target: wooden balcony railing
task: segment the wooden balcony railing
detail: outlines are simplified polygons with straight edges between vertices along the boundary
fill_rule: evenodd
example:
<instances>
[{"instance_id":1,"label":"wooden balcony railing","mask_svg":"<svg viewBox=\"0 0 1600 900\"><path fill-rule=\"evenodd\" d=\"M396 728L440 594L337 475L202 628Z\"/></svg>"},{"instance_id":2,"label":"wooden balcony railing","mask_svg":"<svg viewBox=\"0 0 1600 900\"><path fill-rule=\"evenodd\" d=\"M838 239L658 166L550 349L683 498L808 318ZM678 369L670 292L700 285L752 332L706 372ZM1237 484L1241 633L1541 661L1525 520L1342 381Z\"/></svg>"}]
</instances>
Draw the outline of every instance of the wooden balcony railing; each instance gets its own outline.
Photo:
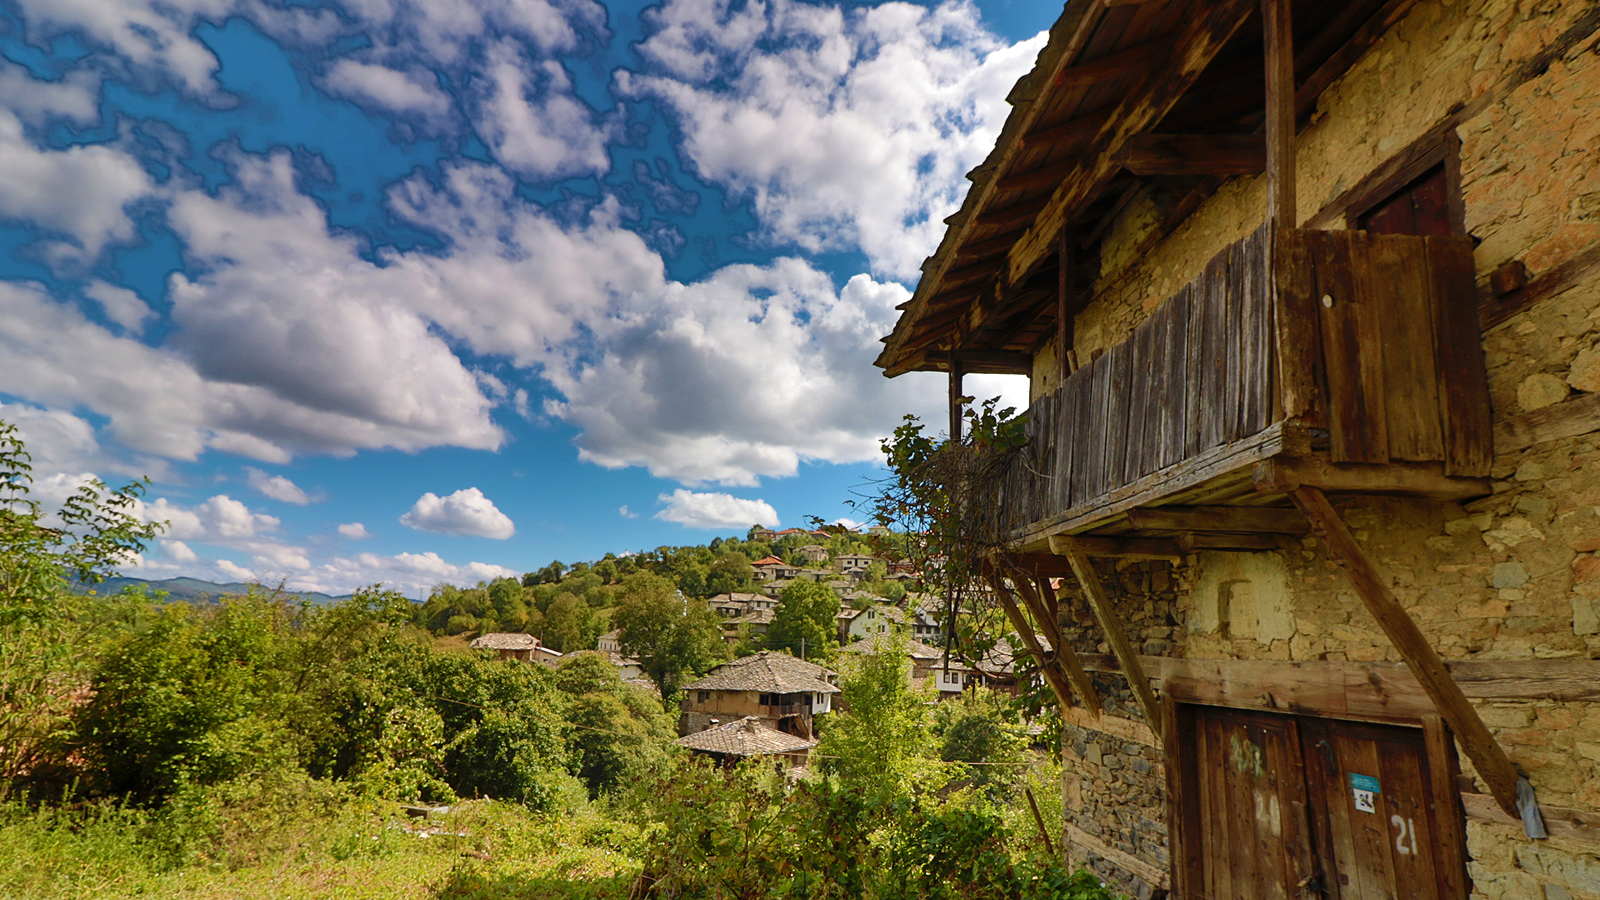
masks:
<instances>
[{"instance_id":1,"label":"wooden balcony railing","mask_svg":"<svg viewBox=\"0 0 1600 900\"><path fill-rule=\"evenodd\" d=\"M1080 530L1135 505L1218 502L1253 491L1250 468L1255 462L1289 452L1321 452L1331 464L1436 463L1447 476L1486 476L1492 454L1487 389L1477 318L1470 239L1307 230L1277 231L1265 226L1213 257L1201 275L1159 306L1129 337L1072 374L1028 410L1030 440L996 478L995 526L1005 538L1026 540L1045 531Z\"/></svg>"}]
</instances>

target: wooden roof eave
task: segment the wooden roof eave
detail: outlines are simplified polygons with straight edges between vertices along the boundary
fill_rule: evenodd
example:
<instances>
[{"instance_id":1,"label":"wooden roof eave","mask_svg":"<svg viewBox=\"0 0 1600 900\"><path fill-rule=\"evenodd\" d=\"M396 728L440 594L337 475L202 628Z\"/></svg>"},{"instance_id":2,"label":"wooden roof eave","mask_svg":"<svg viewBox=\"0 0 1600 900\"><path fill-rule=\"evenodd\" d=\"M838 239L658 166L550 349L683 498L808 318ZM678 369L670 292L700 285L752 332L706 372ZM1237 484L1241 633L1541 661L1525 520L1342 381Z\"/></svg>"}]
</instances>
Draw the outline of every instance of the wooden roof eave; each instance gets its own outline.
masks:
<instances>
[{"instance_id":1,"label":"wooden roof eave","mask_svg":"<svg viewBox=\"0 0 1600 900\"><path fill-rule=\"evenodd\" d=\"M1145 76L1109 114L1094 113L1103 123L1089 145L1094 148L1087 159L1070 166L1058 166L1067 174L1013 246L996 278L1003 285L1018 283L1042 262L1070 211L1089 199L1119 171L1122 146L1134 135L1150 129L1195 81L1254 9L1252 0L1213 0L1173 43L1168 65ZM1069 63L1090 42L1105 10L1103 0L1069 3L1035 69L1012 95L1027 102L1013 110L989 159L973 171L984 180L974 184L939 248L924 269L923 279L876 361L889 377L928 367L924 351L910 344L914 328L927 312L927 298L945 290L944 278L975 231L995 221L990 209L1034 126L1047 106L1050 93ZM1034 205L1031 200L1010 206Z\"/></svg>"}]
</instances>

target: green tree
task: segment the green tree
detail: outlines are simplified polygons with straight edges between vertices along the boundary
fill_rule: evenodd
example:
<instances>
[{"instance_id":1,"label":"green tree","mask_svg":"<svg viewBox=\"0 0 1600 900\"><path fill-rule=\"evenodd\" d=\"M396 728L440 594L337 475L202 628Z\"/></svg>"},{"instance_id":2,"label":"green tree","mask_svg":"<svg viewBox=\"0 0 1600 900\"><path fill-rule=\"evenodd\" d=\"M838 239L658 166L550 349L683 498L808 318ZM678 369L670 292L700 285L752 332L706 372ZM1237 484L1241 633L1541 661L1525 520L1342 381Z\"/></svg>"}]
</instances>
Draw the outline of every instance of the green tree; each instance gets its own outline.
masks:
<instances>
[{"instance_id":1,"label":"green tree","mask_svg":"<svg viewBox=\"0 0 1600 900\"><path fill-rule=\"evenodd\" d=\"M570 593L561 593L554 598L544 614L542 640L552 648L563 653L593 648L594 643L600 634L593 609L585 601Z\"/></svg>"},{"instance_id":2,"label":"green tree","mask_svg":"<svg viewBox=\"0 0 1600 900\"><path fill-rule=\"evenodd\" d=\"M642 668L660 689L663 703L670 707L676 703L676 694L685 677L702 673L728 656L722 640L717 616L702 604L686 600L665 577L640 572L623 581L620 600L611 621L619 631L618 642L623 652L639 661Z\"/></svg>"},{"instance_id":3,"label":"green tree","mask_svg":"<svg viewBox=\"0 0 1600 900\"><path fill-rule=\"evenodd\" d=\"M832 713L817 748L823 770L837 775L843 783L879 797L910 793L913 784L931 784L939 775L939 767L927 758L930 697L909 687L910 662L901 639L880 641L877 654L843 654L854 658L841 662L841 710Z\"/></svg>"},{"instance_id":4,"label":"green tree","mask_svg":"<svg viewBox=\"0 0 1600 900\"><path fill-rule=\"evenodd\" d=\"M706 590L709 595L752 591L755 586L755 573L748 558L739 553L723 553L710 565L706 579Z\"/></svg>"},{"instance_id":5,"label":"green tree","mask_svg":"<svg viewBox=\"0 0 1600 900\"><path fill-rule=\"evenodd\" d=\"M808 658L820 658L837 645L837 619L841 606L838 596L830 589L816 582L797 579L781 591L765 641L767 648L788 650L793 655Z\"/></svg>"},{"instance_id":6,"label":"green tree","mask_svg":"<svg viewBox=\"0 0 1600 900\"><path fill-rule=\"evenodd\" d=\"M555 673L554 685L567 696L568 750L572 772L586 784L592 797L635 781L665 760L668 743L675 734L671 720L648 693L624 682L611 662L594 653L577 653L565 659Z\"/></svg>"}]
</instances>

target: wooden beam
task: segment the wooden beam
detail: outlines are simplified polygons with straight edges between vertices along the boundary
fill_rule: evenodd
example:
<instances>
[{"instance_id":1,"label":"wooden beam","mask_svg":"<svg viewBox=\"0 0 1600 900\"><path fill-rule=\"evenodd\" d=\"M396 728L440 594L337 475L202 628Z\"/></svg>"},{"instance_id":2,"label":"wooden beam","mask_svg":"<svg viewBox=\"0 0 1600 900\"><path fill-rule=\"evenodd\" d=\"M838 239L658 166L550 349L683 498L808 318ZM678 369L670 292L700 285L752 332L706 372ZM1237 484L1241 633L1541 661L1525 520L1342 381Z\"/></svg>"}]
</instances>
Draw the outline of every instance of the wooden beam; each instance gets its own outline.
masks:
<instances>
[{"instance_id":1,"label":"wooden beam","mask_svg":"<svg viewBox=\"0 0 1600 900\"><path fill-rule=\"evenodd\" d=\"M1456 735L1457 740L1504 811L1516 815L1515 789L1519 773L1450 675L1442 659L1398 601L1389 585L1346 527L1324 494L1316 488L1300 487L1290 493L1291 500L1304 513L1327 548L1332 559L1345 571L1363 602Z\"/></svg>"},{"instance_id":2,"label":"wooden beam","mask_svg":"<svg viewBox=\"0 0 1600 900\"><path fill-rule=\"evenodd\" d=\"M1414 6L1415 0L1389 0L1348 39L1342 42L1334 52L1317 70L1310 74L1295 92L1295 106L1298 114L1308 113L1322 92L1347 70L1397 22Z\"/></svg>"},{"instance_id":3,"label":"wooden beam","mask_svg":"<svg viewBox=\"0 0 1600 900\"><path fill-rule=\"evenodd\" d=\"M1552 838L1562 839L1600 848L1600 814L1592 811L1552 807L1541 804L1540 809L1547 831ZM1470 817L1488 822L1515 827L1521 834L1522 826L1520 818L1502 811L1490 795L1471 793L1462 793L1460 799L1465 812Z\"/></svg>"},{"instance_id":4,"label":"wooden beam","mask_svg":"<svg viewBox=\"0 0 1600 900\"><path fill-rule=\"evenodd\" d=\"M956 260L965 261L982 257L1006 250L1025 232L1022 228L1013 232L990 239L963 246L953 255Z\"/></svg>"},{"instance_id":5,"label":"wooden beam","mask_svg":"<svg viewBox=\"0 0 1600 900\"><path fill-rule=\"evenodd\" d=\"M1180 898L1198 896L1194 876L1202 871L1204 855L1198 844L1200 815L1197 800L1193 793L1197 786L1185 770L1184 762L1187 753L1178 724L1177 703L1170 694L1163 694L1162 702L1161 748L1164 762L1166 791L1165 818L1168 840L1168 853L1174 890Z\"/></svg>"},{"instance_id":6,"label":"wooden beam","mask_svg":"<svg viewBox=\"0 0 1600 900\"><path fill-rule=\"evenodd\" d=\"M1058 385L1063 384L1073 371L1070 363L1074 323L1069 304L1075 289L1075 265L1070 228L1063 228L1058 238L1058 280L1056 302L1056 350L1058 366Z\"/></svg>"},{"instance_id":7,"label":"wooden beam","mask_svg":"<svg viewBox=\"0 0 1600 900\"><path fill-rule=\"evenodd\" d=\"M1157 735L1161 734L1161 712L1137 655L1129 643L1090 559L1074 543L1077 539L1067 538L1062 540L1064 553L1087 597L1099 623L1122 667L1148 724Z\"/></svg>"},{"instance_id":8,"label":"wooden beam","mask_svg":"<svg viewBox=\"0 0 1600 900\"><path fill-rule=\"evenodd\" d=\"M961 440L962 426L962 391L963 373L961 357L958 352L952 352L948 362L949 380L948 395L949 415L949 425L948 436L953 443Z\"/></svg>"},{"instance_id":9,"label":"wooden beam","mask_svg":"<svg viewBox=\"0 0 1600 900\"><path fill-rule=\"evenodd\" d=\"M1097 715L1103 714L1103 707L1090 679L1075 650L1065 640L1054 612L1034 589L1026 577L1017 577L1013 582L1052 645L1055 659L1063 665L1068 679L1083 703Z\"/></svg>"},{"instance_id":10,"label":"wooden beam","mask_svg":"<svg viewBox=\"0 0 1600 900\"><path fill-rule=\"evenodd\" d=\"M1028 374L1032 369L1032 359L1026 353L1010 351L962 349L958 352L963 373ZM925 355L926 362L934 364L937 370L947 370L952 354L949 350L930 350Z\"/></svg>"},{"instance_id":11,"label":"wooden beam","mask_svg":"<svg viewBox=\"0 0 1600 900\"><path fill-rule=\"evenodd\" d=\"M1127 514L1131 526L1142 531L1228 532L1278 534L1308 534L1311 528L1303 515L1293 508L1232 507L1222 506L1159 507L1141 507L1129 510Z\"/></svg>"},{"instance_id":12,"label":"wooden beam","mask_svg":"<svg viewBox=\"0 0 1600 900\"><path fill-rule=\"evenodd\" d=\"M1111 537L1095 537L1052 535L1047 540L1052 553L1061 556L1066 556L1069 547L1089 556L1109 558L1140 559L1162 559L1180 561L1185 553L1175 540L1163 538Z\"/></svg>"},{"instance_id":13,"label":"wooden beam","mask_svg":"<svg viewBox=\"0 0 1600 900\"><path fill-rule=\"evenodd\" d=\"M979 227L991 227L1010 228L1030 221L1047 205L1043 199L1037 201L1031 200L1011 206L986 211L979 216L975 224Z\"/></svg>"},{"instance_id":14,"label":"wooden beam","mask_svg":"<svg viewBox=\"0 0 1600 900\"><path fill-rule=\"evenodd\" d=\"M1256 490L1263 492L1287 492L1302 486L1332 492L1395 494L1442 500L1463 500L1488 495L1491 491L1489 479L1446 476L1440 464L1335 464L1319 457L1288 458L1280 457L1260 461L1255 464L1253 475Z\"/></svg>"},{"instance_id":15,"label":"wooden beam","mask_svg":"<svg viewBox=\"0 0 1600 900\"><path fill-rule=\"evenodd\" d=\"M1547 269L1531 279L1524 285L1499 296L1485 296L1480 302L1480 324L1485 331L1504 323L1517 314L1539 302L1563 291L1582 279L1588 278L1600 264L1600 242L1596 242L1580 250L1560 263Z\"/></svg>"},{"instance_id":16,"label":"wooden beam","mask_svg":"<svg viewBox=\"0 0 1600 900\"><path fill-rule=\"evenodd\" d=\"M1227 176L1260 174L1266 167L1266 148L1261 135L1210 135L1144 134L1131 137L1123 146L1119 156L1123 166L1137 175L1202 175Z\"/></svg>"},{"instance_id":17,"label":"wooden beam","mask_svg":"<svg viewBox=\"0 0 1600 900\"><path fill-rule=\"evenodd\" d=\"M1064 724L1108 735L1117 739L1156 748L1160 748L1160 743L1156 738L1154 733L1145 723L1109 714L1094 716L1079 707L1061 711Z\"/></svg>"},{"instance_id":18,"label":"wooden beam","mask_svg":"<svg viewBox=\"0 0 1600 900\"><path fill-rule=\"evenodd\" d=\"M1002 577L988 561L982 563L983 574L990 584L1013 627L1021 638L1049 686L1056 695L1060 708L1065 709L1072 707L1070 690L1059 669L1049 665L1045 652L1034 631L1009 590L1005 585Z\"/></svg>"},{"instance_id":19,"label":"wooden beam","mask_svg":"<svg viewBox=\"0 0 1600 900\"><path fill-rule=\"evenodd\" d=\"M1075 143L1082 138L1091 136L1099 131L1110 119L1113 109L1108 107L1094 112L1088 113L1055 125L1045 127L1023 137L1020 143L1025 149L1036 149L1040 147ZM997 189L1005 189L1003 181L996 184Z\"/></svg>"},{"instance_id":20,"label":"wooden beam","mask_svg":"<svg viewBox=\"0 0 1600 900\"><path fill-rule=\"evenodd\" d=\"M1186 552L1194 552L1204 550L1251 552L1278 550L1282 548L1276 536L1268 534L1184 533L1178 537L1178 546Z\"/></svg>"},{"instance_id":21,"label":"wooden beam","mask_svg":"<svg viewBox=\"0 0 1600 900\"><path fill-rule=\"evenodd\" d=\"M1424 743L1426 750L1430 788L1440 833L1436 843L1438 866L1443 877L1443 900L1467 900L1467 880L1465 855L1466 841L1464 815L1457 790L1454 785L1456 770L1452 750L1452 738L1440 715L1423 716Z\"/></svg>"},{"instance_id":22,"label":"wooden beam","mask_svg":"<svg viewBox=\"0 0 1600 900\"><path fill-rule=\"evenodd\" d=\"M1113 78L1147 73L1160 63L1171 48L1170 40L1162 38L1115 52L1095 60L1084 62L1058 72L1054 80L1058 87L1094 85Z\"/></svg>"},{"instance_id":23,"label":"wooden beam","mask_svg":"<svg viewBox=\"0 0 1600 900\"><path fill-rule=\"evenodd\" d=\"M1022 239L1009 251L1009 282L1021 282L1053 248L1055 237L1085 198L1105 184L1116 169L1115 153L1128 137L1149 130L1186 93L1246 19L1253 0L1216 0L1205 14L1191 17L1183 25L1186 31L1163 56L1163 73L1126 92L1097 138L1099 151L1083 161L1055 192ZM1071 14L1073 6L1089 4L1069 4L1067 14Z\"/></svg>"},{"instance_id":24,"label":"wooden beam","mask_svg":"<svg viewBox=\"0 0 1600 900\"><path fill-rule=\"evenodd\" d=\"M1296 119L1293 32L1291 13L1292 0L1261 0L1264 37L1264 55L1266 94L1265 150L1267 178L1267 216L1280 228L1295 228L1297 219L1295 159Z\"/></svg>"},{"instance_id":25,"label":"wooden beam","mask_svg":"<svg viewBox=\"0 0 1600 900\"><path fill-rule=\"evenodd\" d=\"M1018 191L1052 187L1060 182L1073 168L1075 161L1069 159L1063 161L1052 163L1000 179L996 186L998 192Z\"/></svg>"},{"instance_id":26,"label":"wooden beam","mask_svg":"<svg viewBox=\"0 0 1600 900\"><path fill-rule=\"evenodd\" d=\"M1111 845L1068 822L1065 826L1066 837L1074 844L1085 848L1103 860L1134 875L1154 889L1168 888L1168 874L1158 866Z\"/></svg>"},{"instance_id":27,"label":"wooden beam","mask_svg":"<svg viewBox=\"0 0 1600 900\"><path fill-rule=\"evenodd\" d=\"M1532 411L1502 422L1495 427L1494 450L1496 454L1505 454L1546 442L1600 431L1600 392L1579 395L1553 405Z\"/></svg>"}]
</instances>

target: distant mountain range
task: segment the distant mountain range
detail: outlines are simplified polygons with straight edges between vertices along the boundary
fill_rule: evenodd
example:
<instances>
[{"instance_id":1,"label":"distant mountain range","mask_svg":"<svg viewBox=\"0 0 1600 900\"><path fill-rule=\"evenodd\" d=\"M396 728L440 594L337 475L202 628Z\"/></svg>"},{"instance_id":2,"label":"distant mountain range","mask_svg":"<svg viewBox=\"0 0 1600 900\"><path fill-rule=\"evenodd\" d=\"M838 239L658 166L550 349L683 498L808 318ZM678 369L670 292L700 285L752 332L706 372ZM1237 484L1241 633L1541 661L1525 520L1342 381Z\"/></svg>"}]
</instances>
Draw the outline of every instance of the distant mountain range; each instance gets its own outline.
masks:
<instances>
[{"instance_id":1,"label":"distant mountain range","mask_svg":"<svg viewBox=\"0 0 1600 900\"><path fill-rule=\"evenodd\" d=\"M129 577L115 577L91 588L103 594L116 593L126 588L142 587L152 594L158 591L167 592L168 599L190 602L213 602L225 595L245 594L254 586L246 583L218 583L185 577L155 581ZM350 595L337 597L318 592L306 592L284 591L285 596L308 601L317 604L329 604L345 599ZM79 584L79 590L92 589Z\"/></svg>"}]
</instances>

